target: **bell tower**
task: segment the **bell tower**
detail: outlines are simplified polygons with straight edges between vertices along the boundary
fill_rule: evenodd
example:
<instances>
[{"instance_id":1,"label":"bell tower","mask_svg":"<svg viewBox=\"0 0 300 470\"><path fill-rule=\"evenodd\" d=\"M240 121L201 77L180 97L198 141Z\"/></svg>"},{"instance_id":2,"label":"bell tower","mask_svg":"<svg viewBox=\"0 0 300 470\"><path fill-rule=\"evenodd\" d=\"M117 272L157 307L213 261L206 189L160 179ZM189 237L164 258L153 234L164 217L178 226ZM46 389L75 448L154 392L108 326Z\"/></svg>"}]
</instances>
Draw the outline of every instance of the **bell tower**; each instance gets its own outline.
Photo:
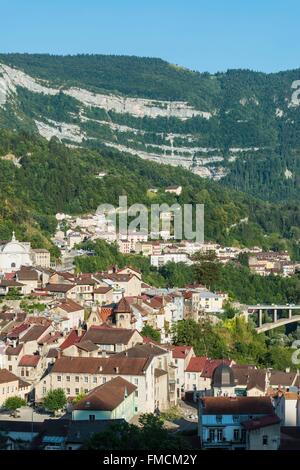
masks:
<instances>
[{"instance_id":1,"label":"bell tower","mask_svg":"<svg viewBox=\"0 0 300 470\"><path fill-rule=\"evenodd\" d=\"M123 296L117 305L116 309L115 310L115 315L116 327L119 328L131 329L132 328L131 319L132 314L130 306L124 296Z\"/></svg>"}]
</instances>

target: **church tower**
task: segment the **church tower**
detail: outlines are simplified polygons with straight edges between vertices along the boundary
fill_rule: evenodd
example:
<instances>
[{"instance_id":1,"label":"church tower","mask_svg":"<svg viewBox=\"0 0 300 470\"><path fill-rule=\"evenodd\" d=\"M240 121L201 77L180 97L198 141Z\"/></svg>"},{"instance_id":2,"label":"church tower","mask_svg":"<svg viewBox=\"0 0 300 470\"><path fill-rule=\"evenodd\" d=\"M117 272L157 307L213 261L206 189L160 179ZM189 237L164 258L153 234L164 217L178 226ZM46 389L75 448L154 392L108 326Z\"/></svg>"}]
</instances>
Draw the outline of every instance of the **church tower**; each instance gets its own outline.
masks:
<instances>
[{"instance_id":1,"label":"church tower","mask_svg":"<svg viewBox=\"0 0 300 470\"><path fill-rule=\"evenodd\" d=\"M132 315L130 306L124 296L123 296L117 305L115 311L114 310L115 315L116 327L119 328L131 329L132 328L131 319Z\"/></svg>"}]
</instances>

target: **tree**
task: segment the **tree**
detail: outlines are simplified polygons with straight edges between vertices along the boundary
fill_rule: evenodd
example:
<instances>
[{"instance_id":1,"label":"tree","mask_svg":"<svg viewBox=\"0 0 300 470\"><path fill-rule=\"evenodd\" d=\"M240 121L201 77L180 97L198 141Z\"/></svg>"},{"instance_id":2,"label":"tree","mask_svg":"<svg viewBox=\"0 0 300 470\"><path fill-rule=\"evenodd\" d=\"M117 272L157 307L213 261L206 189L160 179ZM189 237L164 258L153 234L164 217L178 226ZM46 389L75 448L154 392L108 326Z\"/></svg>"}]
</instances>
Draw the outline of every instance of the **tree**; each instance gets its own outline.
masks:
<instances>
[{"instance_id":1,"label":"tree","mask_svg":"<svg viewBox=\"0 0 300 470\"><path fill-rule=\"evenodd\" d=\"M17 396L13 396L8 398L7 398L5 402L4 403L4 408L9 410L11 411L15 411L19 408L26 405L26 401L23 399Z\"/></svg>"},{"instance_id":2,"label":"tree","mask_svg":"<svg viewBox=\"0 0 300 470\"><path fill-rule=\"evenodd\" d=\"M210 251L206 253L197 252L193 257L194 262L195 262L193 267L196 281L210 287L219 280L222 266L218 261L216 255L214 251Z\"/></svg>"},{"instance_id":3,"label":"tree","mask_svg":"<svg viewBox=\"0 0 300 470\"><path fill-rule=\"evenodd\" d=\"M9 289L8 293L6 294L5 299L10 300L19 300L21 298L21 294L18 288L12 287L14 288Z\"/></svg>"},{"instance_id":4,"label":"tree","mask_svg":"<svg viewBox=\"0 0 300 470\"><path fill-rule=\"evenodd\" d=\"M226 319L231 319L235 317L235 316L239 314L239 310L232 305L229 301L225 301L223 307L223 313L222 317Z\"/></svg>"},{"instance_id":5,"label":"tree","mask_svg":"<svg viewBox=\"0 0 300 470\"><path fill-rule=\"evenodd\" d=\"M151 338L152 339L157 342L160 342L161 340L161 335L159 331L155 329L150 325L145 325L142 330L141 333L142 336Z\"/></svg>"},{"instance_id":6,"label":"tree","mask_svg":"<svg viewBox=\"0 0 300 470\"><path fill-rule=\"evenodd\" d=\"M180 320L173 325L172 330L173 343L176 345L192 345L196 355L203 356L208 356L212 358L224 358L228 357L228 349L226 343L226 339L217 328L212 325L210 321L205 319L200 321L199 323L192 319L185 320Z\"/></svg>"},{"instance_id":7,"label":"tree","mask_svg":"<svg viewBox=\"0 0 300 470\"><path fill-rule=\"evenodd\" d=\"M99 450L168 450L189 449L188 443L180 436L176 435L172 435L165 429L163 420L159 417L153 414L144 414L139 418L140 427L126 422L119 424L114 424L105 432L94 434L86 444L86 449Z\"/></svg>"},{"instance_id":8,"label":"tree","mask_svg":"<svg viewBox=\"0 0 300 470\"><path fill-rule=\"evenodd\" d=\"M249 267L249 255L250 254L242 252L244 253L239 253L238 257L238 261L240 262L242 266Z\"/></svg>"},{"instance_id":9,"label":"tree","mask_svg":"<svg viewBox=\"0 0 300 470\"><path fill-rule=\"evenodd\" d=\"M72 399L73 404L77 404L78 402L86 397L86 393L82 392L83 393L80 393L74 397L73 401Z\"/></svg>"},{"instance_id":10,"label":"tree","mask_svg":"<svg viewBox=\"0 0 300 470\"><path fill-rule=\"evenodd\" d=\"M44 397L43 403L46 409L55 412L62 409L66 405L67 401L67 399L64 390L60 388L49 391L45 398Z\"/></svg>"}]
</instances>

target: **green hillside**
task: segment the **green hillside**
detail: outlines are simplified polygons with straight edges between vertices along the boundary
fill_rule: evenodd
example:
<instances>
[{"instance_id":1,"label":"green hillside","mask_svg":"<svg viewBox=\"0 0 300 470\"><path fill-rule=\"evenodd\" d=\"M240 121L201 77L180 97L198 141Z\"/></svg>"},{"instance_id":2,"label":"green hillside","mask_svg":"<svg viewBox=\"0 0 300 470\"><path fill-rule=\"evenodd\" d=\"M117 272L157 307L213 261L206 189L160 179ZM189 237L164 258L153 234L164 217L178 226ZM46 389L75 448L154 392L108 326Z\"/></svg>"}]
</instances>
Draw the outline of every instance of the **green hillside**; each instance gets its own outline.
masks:
<instances>
[{"instance_id":1,"label":"green hillside","mask_svg":"<svg viewBox=\"0 0 300 470\"><path fill-rule=\"evenodd\" d=\"M137 202L147 204L154 203L205 203L205 239L227 244L238 244L248 246L260 245L266 248L273 247L289 247L297 257L296 229L300 224L300 211L297 205L277 205L263 202L231 189L224 189L219 183L203 179L181 168L171 167L143 161L137 157L129 156L97 146L86 148L69 148L53 139L49 142L33 134L20 133L9 130L0 130L0 156L11 154L20 159L17 167L13 162L0 159L0 239L5 239L9 237L13 228L17 225L17 235L31 239L36 244L47 243L56 226L54 215L61 211L74 214L80 214L95 210L100 203L118 204L119 195L127 195L129 204ZM165 187L178 183L184 187L180 197L164 193ZM155 186L160 190L154 198L148 194L148 189ZM97 179L96 174L103 170L108 174L102 179ZM246 218L246 222L239 222Z\"/></svg>"},{"instance_id":2,"label":"green hillside","mask_svg":"<svg viewBox=\"0 0 300 470\"><path fill-rule=\"evenodd\" d=\"M37 54L0 54L0 77L9 90L0 109L0 126L40 133L48 138L55 135L67 143L89 145L95 141L129 154L135 154L152 160L184 166L193 172L214 179L221 179L222 184L266 200L295 202L299 199L300 103L293 103L293 82L300 79L300 69L271 74L242 70L230 70L225 73L210 74L194 72L158 59L121 56L90 55L60 56ZM48 89L56 89L54 94L39 91L21 77L13 78L1 69L1 64L11 67L9 74L22 71L32 80ZM84 93L78 96L78 88ZM112 104L105 101L112 99Z\"/></svg>"}]
</instances>

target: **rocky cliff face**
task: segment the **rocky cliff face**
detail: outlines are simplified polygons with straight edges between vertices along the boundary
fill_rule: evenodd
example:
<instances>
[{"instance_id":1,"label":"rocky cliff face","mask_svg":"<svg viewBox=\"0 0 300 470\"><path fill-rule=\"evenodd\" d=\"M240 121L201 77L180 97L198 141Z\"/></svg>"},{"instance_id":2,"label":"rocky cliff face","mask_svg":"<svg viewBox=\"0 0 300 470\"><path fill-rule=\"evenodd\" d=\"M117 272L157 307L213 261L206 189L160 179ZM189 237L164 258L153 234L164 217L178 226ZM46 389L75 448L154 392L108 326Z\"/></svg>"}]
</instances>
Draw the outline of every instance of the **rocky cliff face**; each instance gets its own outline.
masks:
<instances>
[{"instance_id":1,"label":"rocky cliff face","mask_svg":"<svg viewBox=\"0 0 300 470\"><path fill-rule=\"evenodd\" d=\"M123 89L113 73L118 74L118 67L111 72L106 63L105 70L99 69L91 85L92 67L82 79L76 57L72 59L75 72L64 73L64 58L55 58L61 72L53 76L53 70L47 69L48 57L39 56L38 60L30 56L23 58L23 66L27 61L32 64L30 72L10 63L12 59L7 55L7 62L0 62L0 125L8 125L34 130L47 139L55 137L69 145L84 146L97 141L109 147L156 162L182 166L205 178L222 179L241 163L256 160L260 154L300 146L299 112L300 96L296 72L268 76L246 71L236 71L208 76L172 68L169 64L146 61L136 74L134 67L140 66L137 58L124 58L127 69L120 75L124 82L128 81L139 91L126 93L113 90L116 86ZM171 95L170 99L148 98L148 94L160 96ZM110 86L107 76L109 72L116 83ZM144 87L139 85L138 80L145 81ZM145 69L150 73L145 80ZM174 99L180 95L184 99ZM135 73L135 82L131 79ZM151 87L151 93L146 90ZM153 78L151 72L153 64Z\"/></svg>"}]
</instances>

